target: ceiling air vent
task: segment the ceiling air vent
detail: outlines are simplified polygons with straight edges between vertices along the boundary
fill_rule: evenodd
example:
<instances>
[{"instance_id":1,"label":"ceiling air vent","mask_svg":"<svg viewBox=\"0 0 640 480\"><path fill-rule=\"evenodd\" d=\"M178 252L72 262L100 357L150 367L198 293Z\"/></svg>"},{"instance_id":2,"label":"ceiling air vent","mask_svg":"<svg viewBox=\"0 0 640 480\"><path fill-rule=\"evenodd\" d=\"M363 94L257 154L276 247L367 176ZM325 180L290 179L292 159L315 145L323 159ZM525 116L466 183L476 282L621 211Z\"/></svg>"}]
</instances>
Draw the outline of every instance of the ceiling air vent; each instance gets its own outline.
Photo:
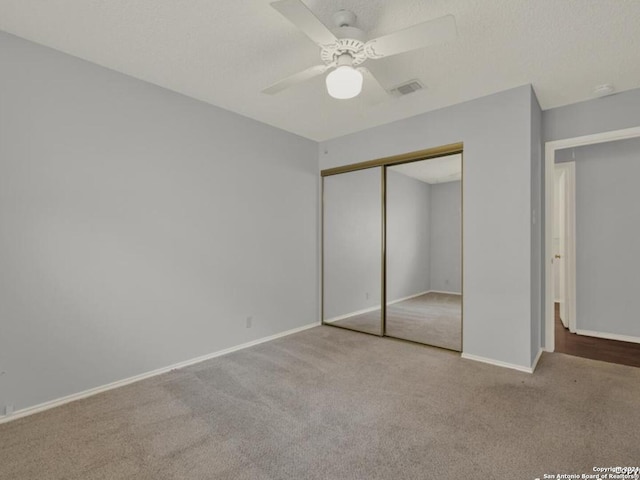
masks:
<instances>
[{"instance_id":1,"label":"ceiling air vent","mask_svg":"<svg viewBox=\"0 0 640 480\"><path fill-rule=\"evenodd\" d=\"M422 90L424 87L419 80L411 80L398 86L390 90L390 94L397 96L402 96L410 94L419 90Z\"/></svg>"}]
</instances>

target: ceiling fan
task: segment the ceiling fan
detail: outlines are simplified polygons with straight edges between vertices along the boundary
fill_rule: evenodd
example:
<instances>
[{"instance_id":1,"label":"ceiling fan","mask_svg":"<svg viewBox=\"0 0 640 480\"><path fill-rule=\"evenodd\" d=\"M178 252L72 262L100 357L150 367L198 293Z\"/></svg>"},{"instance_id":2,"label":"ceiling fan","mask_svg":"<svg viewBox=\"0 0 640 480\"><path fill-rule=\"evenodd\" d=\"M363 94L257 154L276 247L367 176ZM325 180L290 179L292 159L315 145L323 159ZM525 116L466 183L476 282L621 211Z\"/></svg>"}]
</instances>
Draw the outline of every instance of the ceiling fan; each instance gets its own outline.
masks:
<instances>
[{"instance_id":1,"label":"ceiling fan","mask_svg":"<svg viewBox=\"0 0 640 480\"><path fill-rule=\"evenodd\" d=\"M455 39L457 32L454 15L448 15L418 24L396 32L367 41L366 33L355 26L356 16L353 12L346 10L337 11L333 17L336 27L333 31L323 24L308 8L301 0L278 0L270 5L296 26L320 47L320 56L323 63L312 67L286 78L263 90L267 94L276 94L294 85L311 79L331 70L326 79L326 85L329 95L338 99L346 99L355 97L360 94L365 78L367 86L376 97L386 96L387 92L368 69L361 66L364 62L402 53Z\"/></svg>"}]
</instances>

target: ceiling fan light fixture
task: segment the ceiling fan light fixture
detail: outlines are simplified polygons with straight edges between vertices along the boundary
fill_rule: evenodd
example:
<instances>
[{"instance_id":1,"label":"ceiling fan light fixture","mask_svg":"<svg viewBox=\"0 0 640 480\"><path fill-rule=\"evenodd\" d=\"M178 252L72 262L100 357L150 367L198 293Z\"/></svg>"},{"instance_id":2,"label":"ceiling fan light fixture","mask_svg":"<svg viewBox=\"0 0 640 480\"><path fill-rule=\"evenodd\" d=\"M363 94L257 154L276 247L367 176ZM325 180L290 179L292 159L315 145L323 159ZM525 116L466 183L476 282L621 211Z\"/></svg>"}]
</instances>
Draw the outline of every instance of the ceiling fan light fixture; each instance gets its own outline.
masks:
<instances>
[{"instance_id":1,"label":"ceiling fan light fixture","mask_svg":"<svg viewBox=\"0 0 640 480\"><path fill-rule=\"evenodd\" d=\"M331 97L338 99L348 99L353 98L360 94L362 90L363 80L363 76L361 72L348 65L343 65L338 67L327 75L326 80L327 91Z\"/></svg>"},{"instance_id":2,"label":"ceiling fan light fixture","mask_svg":"<svg viewBox=\"0 0 640 480\"><path fill-rule=\"evenodd\" d=\"M350 99L360 94L365 76L367 77L367 87L379 99L388 97L389 93L380 84L369 69L359 66L368 59L375 60L453 40L458 34L454 15L449 15L419 23L407 28L372 39L368 39L368 35L356 26L357 17L353 12L345 10L337 11L333 18L336 27L333 31L320 21L302 0L274 0L270 5L290 22L296 26L320 47L320 57L323 63L309 68L286 78L262 90L266 94L275 94L292 86L309 80L323 74L330 69L336 68L326 76L326 87L330 96L339 99ZM368 95L369 101L373 97Z\"/></svg>"}]
</instances>

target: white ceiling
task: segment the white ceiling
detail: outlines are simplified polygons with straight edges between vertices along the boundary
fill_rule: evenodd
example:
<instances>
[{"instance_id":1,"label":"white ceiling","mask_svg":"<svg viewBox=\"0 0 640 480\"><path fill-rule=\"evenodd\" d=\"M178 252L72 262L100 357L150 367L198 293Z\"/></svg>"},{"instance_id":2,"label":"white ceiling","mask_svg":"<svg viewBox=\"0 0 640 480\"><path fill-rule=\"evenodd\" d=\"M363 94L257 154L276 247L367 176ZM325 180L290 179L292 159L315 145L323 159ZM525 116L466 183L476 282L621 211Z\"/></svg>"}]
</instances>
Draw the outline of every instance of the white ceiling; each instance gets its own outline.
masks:
<instances>
[{"instance_id":1,"label":"white ceiling","mask_svg":"<svg viewBox=\"0 0 640 480\"><path fill-rule=\"evenodd\" d=\"M462 158L460 154L448 156L398 165L389 168L406 176L414 178L426 183L431 184L446 183L461 180L462 174Z\"/></svg>"},{"instance_id":2,"label":"white ceiling","mask_svg":"<svg viewBox=\"0 0 640 480\"><path fill-rule=\"evenodd\" d=\"M0 29L315 140L331 138L532 82L544 109L588 99L595 85L611 83L620 91L640 87L640 0L304 0L324 23L331 26L331 13L342 8L351 9L359 16L359 25L373 37L450 13L456 17L459 36L458 41L367 63L388 89L415 77L425 84L427 89L370 108L362 98L344 101L332 99L325 93L322 76L273 97L260 93L263 88L284 77L319 63L319 49L269 5L267 0L0 0Z\"/></svg>"}]
</instances>

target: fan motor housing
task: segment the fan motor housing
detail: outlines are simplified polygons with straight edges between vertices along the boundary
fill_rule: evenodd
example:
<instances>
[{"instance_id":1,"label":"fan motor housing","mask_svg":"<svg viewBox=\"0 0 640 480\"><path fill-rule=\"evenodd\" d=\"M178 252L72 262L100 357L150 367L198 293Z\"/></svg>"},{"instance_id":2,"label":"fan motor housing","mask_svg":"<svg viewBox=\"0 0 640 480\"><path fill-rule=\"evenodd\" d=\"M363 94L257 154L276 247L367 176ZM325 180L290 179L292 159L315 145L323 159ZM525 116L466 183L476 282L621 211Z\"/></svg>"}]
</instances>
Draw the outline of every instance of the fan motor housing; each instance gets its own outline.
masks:
<instances>
[{"instance_id":1,"label":"fan motor housing","mask_svg":"<svg viewBox=\"0 0 640 480\"><path fill-rule=\"evenodd\" d=\"M340 10L333 14L333 21L336 26L332 31L338 39L336 43L329 45L324 45L321 50L321 58L324 63L328 65L335 63L340 56L348 53L353 59L352 65L358 65L364 62L367 58L365 51L365 44L367 40L367 36L364 31L354 26L358 17L352 11L346 10Z\"/></svg>"},{"instance_id":2,"label":"fan motor housing","mask_svg":"<svg viewBox=\"0 0 640 480\"><path fill-rule=\"evenodd\" d=\"M321 50L321 59L326 64L331 64L341 55L347 53L353 57L353 65L358 65L364 62L367 58L365 51L365 42L366 36L364 32L356 27L344 26L333 31L338 38L337 42L333 44L323 46Z\"/></svg>"}]
</instances>

